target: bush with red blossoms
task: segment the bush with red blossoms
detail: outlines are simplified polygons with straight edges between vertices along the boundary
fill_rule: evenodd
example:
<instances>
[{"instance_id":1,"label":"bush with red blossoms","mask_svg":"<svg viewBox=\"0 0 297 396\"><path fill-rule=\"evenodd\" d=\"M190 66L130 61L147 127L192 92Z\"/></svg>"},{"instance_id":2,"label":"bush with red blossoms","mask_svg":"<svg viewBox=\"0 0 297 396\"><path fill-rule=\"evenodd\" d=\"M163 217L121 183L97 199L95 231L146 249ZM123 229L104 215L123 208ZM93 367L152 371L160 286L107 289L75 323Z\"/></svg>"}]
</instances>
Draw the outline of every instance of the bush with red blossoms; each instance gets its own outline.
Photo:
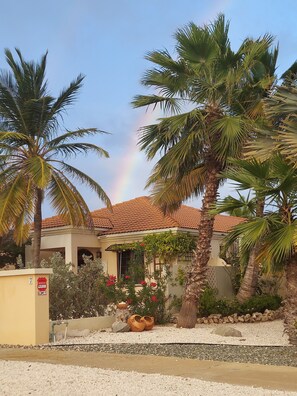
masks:
<instances>
[{"instance_id":1,"label":"bush with red blossoms","mask_svg":"<svg viewBox=\"0 0 297 396\"><path fill-rule=\"evenodd\" d=\"M170 276L168 272L165 276L159 277L157 281L155 281L154 274L151 275L147 274L147 280L142 280L137 284L133 281L132 277L127 275L122 278L118 279L113 275L109 275L101 278L99 282L100 291L109 302L116 304L124 300L128 305L131 314L138 314L142 316L153 316L156 323L165 323L168 319L169 314L166 309L166 302L168 298L165 293L168 280Z\"/></svg>"}]
</instances>

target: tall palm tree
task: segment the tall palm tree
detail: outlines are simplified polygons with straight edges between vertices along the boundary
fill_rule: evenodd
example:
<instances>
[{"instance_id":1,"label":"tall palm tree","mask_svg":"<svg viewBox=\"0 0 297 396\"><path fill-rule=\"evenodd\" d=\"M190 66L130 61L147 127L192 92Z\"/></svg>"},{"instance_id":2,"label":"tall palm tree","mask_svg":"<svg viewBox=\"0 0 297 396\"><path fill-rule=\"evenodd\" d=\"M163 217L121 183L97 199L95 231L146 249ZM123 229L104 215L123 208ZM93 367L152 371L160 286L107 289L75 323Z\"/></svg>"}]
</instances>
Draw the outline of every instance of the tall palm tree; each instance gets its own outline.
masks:
<instances>
[{"instance_id":1,"label":"tall palm tree","mask_svg":"<svg viewBox=\"0 0 297 396\"><path fill-rule=\"evenodd\" d=\"M167 50L150 52L146 58L157 66L146 72L142 82L145 86L154 87L157 91L157 95L144 95L136 96L133 102L135 107L159 105L165 113L173 114L160 119L158 124L142 127L139 142L140 148L146 152L148 159L153 159L158 152L165 153L157 163L147 185L153 187L153 200L166 211L173 211L187 198L203 193L203 198L197 247L192 264L188 271L182 307L179 316L178 327L195 327L200 296L206 283L207 264L210 256L210 247L213 230L214 216L210 211L217 198L219 185L222 181L219 175L225 169L229 157L238 158L241 154L243 145L254 136L254 120L262 116L262 105L261 100L275 80L275 67L278 49L270 50L272 39L268 34L257 40L246 39L237 52L232 51L228 36L229 22L226 23L223 15L219 15L216 21L209 26L199 27L191 23L183 29L179 29L175 35L177 59L173 59Z\"/></svg>"},{"instance_id":2,"label":"tall palm tree","mask_svg":"<svg viewBox=\"0 0 297 396\"><path fill-rule=\"evenodd\" d=\"M48 92L45 74L47 54L43 55L39 63L25 61L20 51L16 49L18 60L14 58L11 52L7 49L5 53L10 70L0 74L0 231L1 235L6 234L13 226L15 239L18 244L22 244L28 237L31 223L34 222L33 243L33 267L40 267L40 253L42 218L42 203L45 193L50 198L53 208L73 225L92 227L92 220L87 204L73 182L75 178L80 182L84 183L97 193L98 197L110 206L109 198L100 186L87 175L65 161L69 156L83 153L94 152L100 156L108 157L108 153L96 145L84 142L80 143L75 139L103 132L94 128L80 129L59 134L59 123L67 107L73 103L81 86L84 77L80 75L56 98L52 97Z\"/></svg>"}]
</instances>

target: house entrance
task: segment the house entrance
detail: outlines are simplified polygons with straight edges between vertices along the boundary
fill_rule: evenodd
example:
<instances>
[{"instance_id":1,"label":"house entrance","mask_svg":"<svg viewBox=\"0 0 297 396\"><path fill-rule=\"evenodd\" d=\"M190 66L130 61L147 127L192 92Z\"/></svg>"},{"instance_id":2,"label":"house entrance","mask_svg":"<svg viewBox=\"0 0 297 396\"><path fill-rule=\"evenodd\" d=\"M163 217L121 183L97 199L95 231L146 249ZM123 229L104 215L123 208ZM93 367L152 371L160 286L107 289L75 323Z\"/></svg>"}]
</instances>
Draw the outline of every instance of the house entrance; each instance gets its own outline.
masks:
<instances>
[{"instance_id":1,"label":"house entrance","mask_svg":"<svg viewBox=\"0 0 297 396\"><path fill-rule=\"evenodd\" d=\"M78 269L80 269L84 264L83 256L87 256L91 258L93 261L94 257L92 252L91 252L87 249L78 249Z\"/></svg>"}]
</instances>

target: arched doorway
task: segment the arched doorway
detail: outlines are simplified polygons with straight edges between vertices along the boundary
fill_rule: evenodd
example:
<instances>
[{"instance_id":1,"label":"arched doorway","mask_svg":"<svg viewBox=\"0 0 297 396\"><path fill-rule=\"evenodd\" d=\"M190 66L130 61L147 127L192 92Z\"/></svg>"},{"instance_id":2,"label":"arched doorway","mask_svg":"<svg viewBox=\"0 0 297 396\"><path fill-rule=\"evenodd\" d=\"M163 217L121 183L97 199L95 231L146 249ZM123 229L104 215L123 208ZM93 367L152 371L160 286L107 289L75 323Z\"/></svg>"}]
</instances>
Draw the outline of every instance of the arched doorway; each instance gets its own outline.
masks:
<instances>
[{"instance_id":1,"label":"arched doorway","mask_svg":"<svg viewBox=\"0 0 297 396\"><path fill-rule=\"evenodd\" d=\"M94 258L93 253L87 249L83 248L82 249L78 249L78 269L80 269L84 264L83 256L87 256L91 258L93 260Z\"/></svg>"}]
</instances>

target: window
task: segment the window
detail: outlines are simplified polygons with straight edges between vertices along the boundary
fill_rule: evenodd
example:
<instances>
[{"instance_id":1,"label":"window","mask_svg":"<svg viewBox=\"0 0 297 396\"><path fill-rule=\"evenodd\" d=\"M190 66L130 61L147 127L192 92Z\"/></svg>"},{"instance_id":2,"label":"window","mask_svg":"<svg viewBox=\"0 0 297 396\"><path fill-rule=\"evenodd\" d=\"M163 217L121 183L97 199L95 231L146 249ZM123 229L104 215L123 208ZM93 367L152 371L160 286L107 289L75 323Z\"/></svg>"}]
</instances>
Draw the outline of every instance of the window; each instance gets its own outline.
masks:
<instances>
[{"instance_id":1,"label":"window","mask_svg":"<svg viewBox=\"0 0 297 396\"><path fill-rule=\"evenodd\" d=\"M128 250L118 252L118 277L123 277L127 275L131 276L137 284L144 279L144 257L143 253L136 252L128 249Z\"/></svg>"}]
</instances>

